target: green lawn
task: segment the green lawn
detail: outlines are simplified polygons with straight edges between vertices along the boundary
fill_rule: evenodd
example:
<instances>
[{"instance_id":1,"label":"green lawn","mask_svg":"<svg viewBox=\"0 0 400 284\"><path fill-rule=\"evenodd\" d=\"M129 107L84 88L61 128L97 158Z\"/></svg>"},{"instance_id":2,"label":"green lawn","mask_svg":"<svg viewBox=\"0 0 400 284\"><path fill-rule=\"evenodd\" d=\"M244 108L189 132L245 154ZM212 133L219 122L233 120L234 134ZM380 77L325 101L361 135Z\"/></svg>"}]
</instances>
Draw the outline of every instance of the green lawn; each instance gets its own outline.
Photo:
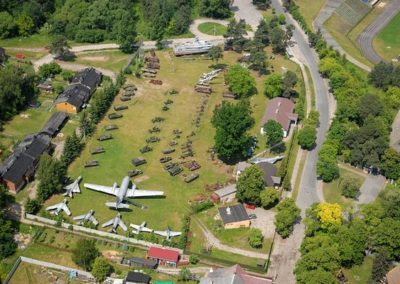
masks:
<instances>
[{"instance_id":1,"label":"green lawn","mask_svg":"<svg viewBox=\"0 0 400 284\"><path fill-rule=\"evenodd\" d=\"M104 51L84 52L77 53L74 62L85 65L107 69L111 70L117 73L121 71L128 62L130 55L122 52L118 50L112 50L108 51Z\"/></svg>"},{"instance_id":2,"label":"green lawn","mask_svg":"<svg viewBox=\"0 0 400 284\"><path fill-rule=\"evenodd\" d=\"M345 276L348 280L350 284L362 284L367 283L368 280L371 274L373 262L373 257L369 256L368 256L364 258L364 262L360 265L354 267L350 269L343 269L343 272Z\"/></svg>"},{"instance_id":3,"label":"green lawn","mask_svg":"<svg viewBox=\"0 0 400 284\"><path fill-rule=\"evenodd\" d=\"M346 198L341 195L340 187L339 186L340 178L328 183L323 183L323 192L325 201L331 203L338 203L344 207L344 208L348 207L352 205L353 201L352 199ZM361 185L364 182L365 178L349 170L342 168L340 168L340 176L348 175L358 179Z\"/></svg>"},{"instance_id":4,"label":"green lawn","mask_svg":"<svg viewBox=\"0 0 400 284\"><path fill-rule=\"evenodd\" d=\"M312 29L313 25L312 24L316 17L318 16L319 12L323 6L325 4L326 0L295 0L296 4L299 6L299 10L302 15L304 18L308 26Z\"/></svg>"},{"instance_id":5,"label":"green lawn","mask_svg":"<svg viewBox=\"0 0 400 284\"><path fill-rule=\"evenodd\" d=\"M221 24L212 22L204 22L206 23L202 23L198 26L198 30L203 33L206 34L216 36L220 36L226 33L227 27Z\"/></svg>"},{"instance_id":6,"label":"green lawn","mask_svg":"<svg viewBox=\"0 0 400 284\"><path fill-rule=\"evenodd\" d=\"M390 61L400 55L400 38L399 34L400 20L400 14L399 12L379 34L378 34L373 43L374 47L379 54L381 56L388 61Z\"/></svg>"}]
</instances>

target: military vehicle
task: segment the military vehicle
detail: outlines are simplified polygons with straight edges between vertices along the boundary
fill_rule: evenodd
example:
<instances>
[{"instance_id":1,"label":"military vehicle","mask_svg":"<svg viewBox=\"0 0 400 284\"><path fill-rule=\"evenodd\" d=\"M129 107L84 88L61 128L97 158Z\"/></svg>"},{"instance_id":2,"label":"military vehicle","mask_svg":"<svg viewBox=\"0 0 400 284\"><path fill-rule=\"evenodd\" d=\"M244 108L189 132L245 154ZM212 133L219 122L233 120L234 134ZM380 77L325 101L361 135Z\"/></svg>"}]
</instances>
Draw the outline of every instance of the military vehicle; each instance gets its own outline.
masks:
<instances>
[{"instance_id":1,"label":"military vehicle","mask_svg":"<svg viewBox=\"0 0 400 284\"><path fill-rule=\"evenodd\" d=\"M143 174L143 171L142 171L138 169L136 169L128 171L128 175L129 177L133 177Z\"/></svg>"},{"instance_id":2,"label":"military vehicle","mask_svg":"<svg viewBox=\"0 0 400 284\"><path fill-rule=\"evenodd\" d=\"M164 105L168 105L173 103L173 100L169 99L165 101L164 100Z\"/></svg>"},{"instance_id":3,"label":"military vehicle","mask_svg":"<svg viewBox=\"0 0 400 284\"><path fill-rule=\"evenodd\" d=\"M182 134L182 131L179 129L174 129L173 132L173 134L178 135L178 134Z\"/></svg>"},{"instance_id":4,"label":"military vehicle","mask_svg":"<svg viewBox=\"0 0 400 284\"><path fill-rule=\"evenodd\" d=\"M147 64L147 68L150 69L160 69L160 64L155 62L148 62Z\"/></svg>"},{"instance_id":5,"label":"military vehicle","mask_svg":"<svg viewBox=\"0 0 400 284\"><path fill-rule=\"evenodd\" d=\"M193 171L199 169L201 167L200 164L199 164L194 160L189 162L188 162L184 164L186 168L187 168L191 171Z\"/></svg>"},{"instance_id":6,"label":"military vehicle","mask_svg":"<svg viewBox=\"0 0 400 284\"><path fill-rule=\"evenodd\" d=\"M169 90L164 94L167 95L175 95L180 93L175 89L171 89Z\"/></svg>"},{"instance_id":7,"label":"military vehicle","mask_svg":"<svg viewBox=\"0 0 400 284\"><path fill-rule=\"evenodd\" d=\"M165 163L164 168L166 170L168 170L178 165L177 163L171 163L173 162L166 164Z\"/></svg>"},{"instance_id":8,"label":"military vehicle","mask_svg":"<svg viewBox=\"0 0 400 284\"><path fill-rule=\"evenodd\" d=\"M147 145L138 150L143 154L144 153L145 153L149 152L153 150L153 148Z\"/></svg>"},{"instance_id":9,"label":"military vehicle","mask_svg":"<svg viewBox=\"0 0 400 284\"><path fill-rule=\"evenodd\" d=\"M142 68L141 70L146 73L155 74L157 74L158 71L156 69L148 68Z\"/></svg>"},{"instance_id":10,"label":"military vehicle","mask_svg":"<svg viewBox=\"0 0 400 284\"><path fill-rule=\"evenodd\" d=\"M164 105L162 109L164 111L168 111L169 109L170 108L166 105Z\"/></svg>"},{"instance_id":11,"label":"military vehicle","mask_svg":"<svg viewBox=\"0 0 400 284\"><path fill-rule=\"evenodd\" d=\"M168 169L168 173L172 176L175 176L179 174L183 171L183 168L181 167L177 164L174 165L174 166Z\"/></svg>"},{"instance_id":12,"label":"military vehicle","mask_svg":"<svg viewBox=\"0 0 400 284\"><path fill-rule=\"evenodd\" d=\"M155 143L160 141L160 138L155 136L153 136L149 137L147 140L146 138L146 143Z\"/></svg>"},{"instance_id":13,"label":"military vehicle","mask_svg":"<svg viewBox=\"0 0 400 284\"><path fill-rule=\"evenodd\" d=\"M161 117L157 117L159 116L155 117L152 119L152 123L162 122L165 121L165 118Z\"/></svg>"},{"instance_id":14,"label":"military vehicle","mask_svg":"<svg viewBox=\"0 0 400 284\"><path fill-rule=\"evenodd\" d=\"M94 149L90 152L92 155L103 153L105 152L105 149L102 147L98 147Z\"/></svg>"},{"instance_id":15,"label":"military vehicle","mask_svg":"<svg viewBox=\"0 0 400 284\"><path fill-rule=\"evenodd\" d=\"M195 91L199 92L200 93L211 94L212 92L212 88L210 86L200 85L196 85L195 87Z\"/></svg>"},{"instance_id":16,"label":"military vehicle","mask_svg":"<svg viewBox=\"0 0 400 284\"><path fill-rule=\"evenodd\" d=\"M126 96L124 95L120 97L120 99L122 102L129 101L131 100L131 96Z\"/></svg>"},{"instance_id":17,"label":"military vehicle","mask_svg":"<svg viewBox=\"0 0 400 284\"><path fill-rule=\"evenodd\" d=\"M139 166L147 163L147 161L142 157L137 157L132 159L132 164L135 166Z\"/></svg>"},{"instance_id":18,"label":"military vehicle","mask_svg":"<svg viewBox=\"0 0 400 284\"><path fill-rule=\"evenodd\" d=\"M97 138L98 141L104 141L109 140L113 138L111 134L104 134Z\"/></svg>"},{"instance_id":19,"label":"military vehicle","mask_svg":"<svg viewBox=\"0 0 400 284\"><path fill-rule=\"evenodd\" d=\"M163 82L160 80L155 79L151 79L149 82L149 83L157 85L162 85Z\"/></svg>"},{"instance_id":20,"label":"military vehicle","mask_svg":"<svg viewBox=\"0 0 400 284\"><path fill-rule=\"evenodd\" d=\"M124 96L126 96L131 97L135 95L135 90L131 89L127 89L126 91L125 89Z\"/></svg>"},{"instance_id":21,"label":"military vehicle","mask_svg":"<svg viewBox=\"0 0 400 284\"><path fill-rule=\"evenodd\" d=\"M189 183L195 180L199 177L199 174L198 173L194 173L184 178L184 181L187 183Z\"/></svg>"},{"instance_id":22,"label":"military vehicle","mask_svg":"<svg viewBox=\"0 0 400 284\"><path fill-rule=\"evenodd\" d=\"M178 145L178 142L174 140L169 142L169 146L173 147L174 146Z\"/></svg>"},{"instance_id":23,"label":"military vehicle","mask_svg":"<svg viewBox=\"0 0 400 284\"><path fill-rule=\"evenodd\" d=\"M115 130L118 129L118 126L114 124L110 124L112 125L108 125L103 128L107 131Z\"/></svg>"},{"instance_id":24,"label":"military vehicle","mask_svg":"<svg viewBox=\"0 0 400 284\"><path fill-rule=\"evenodd\" d=\"M132 89L136 91L137 89L137 87L133 84L126 84L123 88L124 90L128 89Z\"/></svg>"},{"instance_id":25,"label":"military vehicle","mask_svg":"<svg viewBox=\"0 0 400 284\"><path fill-rule=\"evenodd\" d=\"M165 149L161 152L164 154L169 154L175 152L175 149L171 148L166 148L168 149Z\"/></svg>"},{"instance_id":26,"label":"military vehicle","mask_svg":"<svg viewBox=\"0 0 400 284\"><path fill-rule=\"evenodd\" d=\"M123 115L118 113L112 113L108 115L108 118L111 119L118 119L123 117Z\"/></svg>"},{"instance_id":27,"label":"military vehicle","mask_svg":"<svg viewBox=\"0 0 400 284\"><path fill-rule=\"evenodd\" d=\"M166 156L165 156L160 159L160 163L164 163L168 162L172 160L172 157Z\"/></svg>"},{"instance_id":28,"label":"military vehicle","mask_svg":"<svg viewBox=\"0 0 400 284\"><path fill-rule=\"evenodd\" d=\"M184 153L181 154L183 155L179 156L183 159L189 157L193 157L193 152L186 152Z\"/></svg>"},{"instance_id":29,"label":"military vehicle","mask_svg":"<svg viewBox=\"0 0 400 284\"><path fill-rule=\"evenodd\" d=\"M99 166L99 162L96 160L89 160L91 161L86 161L84 165L85 168Z\"/></svg>"},{"instance_id":30,"label":"military vehicle","mask_svg":"<svg viewBox=\"0 0 400 284\"><path fill-rule=\"evenodd\" d=\"M173 46L173 51L176 57L177 56L195 54L207 53L213 46L210 42L202 40L197 39L196 37L193 41L189 42L185 42L185 43Z\"/></svg>"},{"instance_id":31,"label":"military vehicle","mask_svg":"<svg viewBox=\"0 0 400 284\"><path fill-rule=\"evenodd\" d=\"M114 106L114 110L117 111L125 110L129 108L128 107L127 105L116 105L118 106Z\"/></svg>"},{"instance_id":32,"label":"military vehicle","mask_svg":"<svg viewBox=\"0 0 400 284\"><path fill-rule=\"evenodd\" d=\"M150 134L151 133L157 133L161 131L162 130L158 127L156 127L154 126L153 128L148 130Z\"/></svg>"},{"instance_id":33,"label":"military vehicle","mask_svg":"<svg viewBox=\"0 0 400 284\"><path fill-rule=\"evenodd\" d=\"M151 73L143 73L143 76L146 78L154 78L157 76L155 74Z\"/></svg>"}]
</instances>

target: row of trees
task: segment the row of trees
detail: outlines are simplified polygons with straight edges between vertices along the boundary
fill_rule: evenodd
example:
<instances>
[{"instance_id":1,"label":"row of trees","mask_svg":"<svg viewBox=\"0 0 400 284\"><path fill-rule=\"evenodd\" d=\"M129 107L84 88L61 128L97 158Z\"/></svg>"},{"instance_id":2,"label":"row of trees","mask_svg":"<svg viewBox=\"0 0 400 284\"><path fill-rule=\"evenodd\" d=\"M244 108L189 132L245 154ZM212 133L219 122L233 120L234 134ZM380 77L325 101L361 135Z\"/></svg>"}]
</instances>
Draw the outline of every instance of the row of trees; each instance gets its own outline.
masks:
<instances>
[{"instance_id":1,"label":"row of trees","mask_svg":"<svg viewBox=\"0 0 400 284\"><path fill-rule=\"evenodd\" d=\"M298 137L298 144L302 147L300 148L310 150L315 146L316 142L316 137L317 133L316 129L319 125L319 113L316 111L311 111L306 119L303 124L303 128L299 130Z\"/></svg>"},{"instance_id":2,"label":"row of trees","mask_svg":"<svg viewBox=\"0 0 400 284\"><path fill-rule=\"evenodd\" d=\"M11 221L5 218L5 208L9 198L6 188L2 185L0 185L0 258L3 259L8 256L12 255L17 249L17 245L14 240L14 235L15 229L13 226Z\"/></svg>"},{"instance_id":3,"label":"row of trees","mask_svg":"<svg viewBox=\"0 0 400 284\"><path fill-rule=\"evenodd\" d=\"M294 88L298 81L297 75L292 71L289 70L282 75L277 73L269 75L265 81L265 95L269 98L281 97L290 98L297 96L297 93Z\"/></svg>"}]
</instances>

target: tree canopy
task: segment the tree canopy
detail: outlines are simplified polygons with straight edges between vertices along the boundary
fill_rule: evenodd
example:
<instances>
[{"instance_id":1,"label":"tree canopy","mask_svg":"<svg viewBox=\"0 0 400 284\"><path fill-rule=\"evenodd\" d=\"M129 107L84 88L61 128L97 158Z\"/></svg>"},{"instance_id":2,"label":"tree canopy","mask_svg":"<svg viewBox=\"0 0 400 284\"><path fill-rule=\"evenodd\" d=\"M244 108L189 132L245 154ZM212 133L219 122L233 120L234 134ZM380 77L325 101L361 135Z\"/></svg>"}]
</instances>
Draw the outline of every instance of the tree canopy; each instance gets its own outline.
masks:
<instances>
[{"instance_id":1,"label":"tree canopy","mask_svg":"<svg viewBox=\"0 0 400 284\"><path fill-rule=\"evenodd\" d=\"M92 270L91 272L92 274L96 279L98 281L101 283L110 275L113 270L113 267L108 263L104 257L97 257L94 261Z\"/></svg>"},{"instance_id":2,"label":"tree canopy","mask_svg":"<svg viewBox=\"0 0 400 284\"><path fill-rule=\"evenodd\" d=\"M220 19L228 18L231 14L230 6L232 1L228 0L201 0L200 5L200 14L203 16L215 18Z\"/></svg>"},{"instance_id":3,"label":"tree canopy","mask_svg":"<svg viewBox=\"0 0 400 284\"><path fill-rule=\"evenodd\" d=\"M296 206L295 201L291 198L287 198L281 202L277 207L277 213L275 217L275 224L277 233L283 238L286 238L292 233L294 224L299 220L300 216L300 209Z\"/></svg>"},{"instance_id":4,"label":"tree canopy","mask_svg":"<svg viewBox=\"0 0 400 284\"><path fill-rule=\"evenodd\" d=\"M93 267L93 264L95 260L100 254L98 250L95 245L95 241L94 240L84 239L79 239L77 242L75 247L72 252L72 260L78 265L88 271L91 271ZM102 263L98 263L99 268L101 267L100 266L104 268ZM98 262L103 262L99 260Z\"/></svg>"},{"instance_id":5,"label":"tree canopy","mask_svg":"<svg viewBox=\"0 0 400 284\"><path fill-rule=\"evenodd\" d=\"M257 93L256 85L255 80L247 69L243 67L238 64L234 64L236 65L231 66L228 71L225 78L226 83L229 85L229 89L239 98L246 98L251 96Z\"/></svg>"},{"instance_id":6,"label":"tree canopy","mask_svg":"<svg viewBox=\"0 0 400 284\"><path fill-rule=\"evenodd\" d=\"M266 136L267 146L268 148L277 149L277 146L282 143L283 135L284 135L282 126L277 122L274 120L268 120L263 127L263 130Z\"/></svg>"},{"instance_id":7,"label":"tree canopy","mask_svg":"<svg viewBox=\"0 0 400 284\"><path fill-rule=\"evenodd\" d=\"M260 204L261 200L260 194L264 191L265 186L264 185L264 177L263 179L264 173L257 165L253 165L243 171L240 175L237 184L237 191L236 196L240 201L257 205Z\"/></svg>"}]
</instances>

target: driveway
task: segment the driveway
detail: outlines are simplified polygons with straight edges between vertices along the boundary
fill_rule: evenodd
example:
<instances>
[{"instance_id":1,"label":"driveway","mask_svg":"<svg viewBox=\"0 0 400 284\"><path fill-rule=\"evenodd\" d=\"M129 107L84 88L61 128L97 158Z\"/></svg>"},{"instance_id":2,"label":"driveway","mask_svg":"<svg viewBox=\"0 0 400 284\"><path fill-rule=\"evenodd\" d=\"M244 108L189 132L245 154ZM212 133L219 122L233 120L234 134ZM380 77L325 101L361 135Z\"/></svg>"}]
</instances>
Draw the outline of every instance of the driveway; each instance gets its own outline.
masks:
<instances>
[{"instance_id":1,"label":"driveway","mask_svg":"<svg viewBox=\"0 0 400 284\"><path fill-rule=\"evenodd\" d=\"M384 188L386 181L385 177L381 175L375 175L369 174L366 178L363 184L360 189L361 193L358 199L357 203L360 204L364 204L369 203L375 200L381 190Z\"/></svg>"},{"instance_id":2,"label":"driveway","mask_svg":"<svg viewBox=\"0 0 400 284\"><path fill-rule=\"evenodd\" d=\"M251 26L253 32L251 34L255 32L260 21L263 18L261 14L252 3L252 1L250 0L234 0L233 3L232 8L235 12L235 16L236 21L240 21L238 20L243 19ZM248 34L250 34L249 31Z\"/></svg>"},{"instance_id":3,"label":"driveway","mask_svg":"<svg viewBox=\"0 0 400 284\"><path fill-rule=\"evenodd\" d=\"M274 222L276 213L274 211L270 210L266 210L262 208L257 207L255 210L247 210L248 215L253 214L254 214L258 217L257 218L251 220L251 227L254 228L260 229L262 233L265 238L270 238L270 239L274 237L275 229L275 227Z\"/></svg>"},{"instance_id":4,"label":"driveway","mask_svg":"<svg viewBox=\"0 0 400 284\"><path fill-rule=\"evenodd\" d=\"M357 41L365 57L375 64L379 63L382 59L376 52L373 47L373 40L378 33L387 25L400 10L400 0L392 0L394 1L389 1L378 3L376 9L380 9L378 5L385 3L383 9L384 9L378 17L367 27L364 30L357 39Z\"/></svg>"}]
</instances>

